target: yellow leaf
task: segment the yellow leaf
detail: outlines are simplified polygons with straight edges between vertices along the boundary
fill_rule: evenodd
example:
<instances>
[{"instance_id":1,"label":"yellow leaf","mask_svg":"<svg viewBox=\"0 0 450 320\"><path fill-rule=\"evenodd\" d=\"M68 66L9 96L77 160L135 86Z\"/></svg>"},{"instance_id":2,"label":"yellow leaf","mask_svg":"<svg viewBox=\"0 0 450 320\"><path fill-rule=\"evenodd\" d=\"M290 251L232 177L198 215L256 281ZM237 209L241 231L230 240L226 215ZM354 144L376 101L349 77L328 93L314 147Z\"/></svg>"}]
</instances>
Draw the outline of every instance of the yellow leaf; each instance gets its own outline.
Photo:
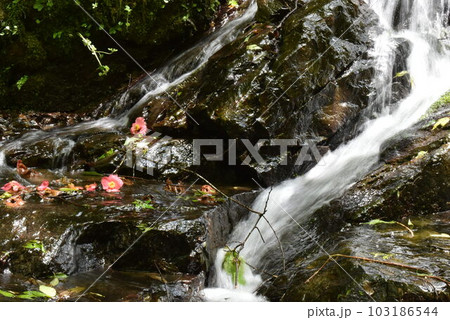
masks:
<instances>
[{"instance_id":1,"label":"yellow leaf","mask_svg":"<svg viewBox=\"0 0 450 320\"><path fill-rule=\"evenodd\" d=\"M443 118L442 118L438 120L437 120L432 129L433 130L434 130L440 127L443 128L450 122L450 117L445 117Z\"/></svg>"}]
</instances>

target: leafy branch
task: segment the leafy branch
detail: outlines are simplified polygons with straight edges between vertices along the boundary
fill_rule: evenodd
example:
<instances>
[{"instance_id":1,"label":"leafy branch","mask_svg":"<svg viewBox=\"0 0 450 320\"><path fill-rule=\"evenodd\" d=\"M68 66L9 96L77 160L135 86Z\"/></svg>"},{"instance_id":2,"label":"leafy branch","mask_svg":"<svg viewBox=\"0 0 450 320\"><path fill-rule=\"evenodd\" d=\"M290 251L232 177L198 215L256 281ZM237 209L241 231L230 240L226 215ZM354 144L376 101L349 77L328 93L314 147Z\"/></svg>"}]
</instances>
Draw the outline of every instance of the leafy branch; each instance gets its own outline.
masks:
<instances>
[{"instance_id":1,"label":"leafy branch","mask_svg":"<svg viewBox=\"0 0 450 320\"><path fill-rule=\"evenodd\" d=\"M113 48L108 48L108 52L104 51L97 50L97 49L90 39L89 39L85 37L80 33L78 33L78 34L82 40L83 43L94 56L97 61L99 66L98 69L100 70L99 75L100 76L104 76L108 73L110 69L109 66L102 64L101 60L105 54L110 55L118 51L117 49Z\"/></svg>"}]
</instances>

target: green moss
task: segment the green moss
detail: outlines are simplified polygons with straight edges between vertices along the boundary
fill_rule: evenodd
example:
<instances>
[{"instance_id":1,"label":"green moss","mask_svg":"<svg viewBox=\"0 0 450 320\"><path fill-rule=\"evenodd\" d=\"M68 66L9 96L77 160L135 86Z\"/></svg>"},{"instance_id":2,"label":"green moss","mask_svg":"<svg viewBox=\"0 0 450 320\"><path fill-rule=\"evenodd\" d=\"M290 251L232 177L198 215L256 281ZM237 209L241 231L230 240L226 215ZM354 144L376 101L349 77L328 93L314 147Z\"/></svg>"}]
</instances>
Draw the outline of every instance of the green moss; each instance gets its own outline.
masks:
<instances>
[{"instance_id":1,"label":"green moss","mask_svg":"<svg viewBox=\"0 0 450 320\"><path fill-rule=\"evenodd\" d=\"M441 108L445 106L450 105L450 90L443 95L435 102L433 103L427 111L421 118L421 120L425 119L431 115L436 112Z\"/></svg>"}]
</instances>

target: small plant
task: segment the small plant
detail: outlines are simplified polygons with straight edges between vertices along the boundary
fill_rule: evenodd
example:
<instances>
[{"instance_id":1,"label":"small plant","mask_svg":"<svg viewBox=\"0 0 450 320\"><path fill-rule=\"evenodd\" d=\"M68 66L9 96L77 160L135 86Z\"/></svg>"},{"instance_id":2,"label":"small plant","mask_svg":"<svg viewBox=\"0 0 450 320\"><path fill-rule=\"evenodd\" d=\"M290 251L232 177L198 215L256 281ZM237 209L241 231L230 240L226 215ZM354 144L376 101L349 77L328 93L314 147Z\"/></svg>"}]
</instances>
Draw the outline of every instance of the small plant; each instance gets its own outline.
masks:
<instances>
[{"instance_id":1,"label":"small plant","mask_svg":"<svg viewBox=\"0 0 450 320\"><path fill-rule=\"evenodd\" d=\"M16 86L18 90L22 90L21 89L23 86L27 81L29 76L25 75L23 76L16 82Z\"/></svg>"},{"instance_id":2,"label":"small plant","mask_svg":"<svg viewBox=\"0 0 450 320\"><path fill-rule=\"evenodd\" d=\"M126 13L126 23L125 23L127 30L130 25L131 25L129 21L129 18L131 14L132 10L129 5L126 5L124 9L124 10Z\"/></svg>"},{"instance_id":3,"label":"small plant","mask_svg":"<svg viewBox=\"0 0 450 320\"><path fill-rule=\"evenodd\" d=\"M145 233L154 229L154 227L150 226L146 223L142 223L137 226L138 230L139 229L144 233Z\"/></svg>"},{"instance_id":4,"label":"small plant","mask_svg":"<svg viewBox=\"0 0 450 320\"><path fill-rule=\"evenodd\" d=\"M222 262L222 269L229 274L232 278L235 288L238 284L245 285L246 283L244 275L245 271L244 267L245 263L244 259L240 256L238 252L234 250L230 250L225 253L223 264Z\"/></svg>"},{"instance_id":5,"label":"small plant","mask_svg":"<svg viewBox=\"0 0 450 320\"><path fill-rule=\"evenodd\" d=\"M47 252L46 251L43 242L39 240L29 240L23 247L23 248L35 250L40 251L43 253Z\"/></svg>"},{"instance_id":6,"label":"small plant","mask_svg":"<svg viewBox=\"0 0 450 320\"><path fill-rule=\"evenodd\" d=\"M151 200L147 200L145 201L137 199L137 200L134 201L133 204L134 205L136 210L139 211L143 209L146 210L151 210L155 209L153 205Z\"/></svg>"},{"instance_id":7,"label":"small plant","mask_svg":"<svg viewBox=\"0 0 450 320\"><path fill-rule=\"evenodd\" d=\"M97 50L97 49L90 39L89 39L85 37L80 33L78 33L78 34L82 40L83 43L88 49L96 59L99 65L98 69L100 70L99 75L100 76L106 76L110 69L109 66L102 64L101 60L105 54L110 55L118 51L117 49L113 48L108 48L108 52L102 51Z\"/></svg>"}]
</instances>

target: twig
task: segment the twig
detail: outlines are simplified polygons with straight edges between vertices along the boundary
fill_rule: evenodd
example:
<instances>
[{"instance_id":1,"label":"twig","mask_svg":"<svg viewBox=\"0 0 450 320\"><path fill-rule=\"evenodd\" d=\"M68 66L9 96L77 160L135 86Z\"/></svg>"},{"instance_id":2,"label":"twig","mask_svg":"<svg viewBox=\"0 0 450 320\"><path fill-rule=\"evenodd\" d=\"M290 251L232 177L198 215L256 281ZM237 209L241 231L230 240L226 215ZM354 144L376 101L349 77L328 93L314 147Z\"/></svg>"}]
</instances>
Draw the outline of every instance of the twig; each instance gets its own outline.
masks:
<instances>
[{"instance_id":1,"label":"twig","mask_svg":"<svg viewBox=\"0 0 450 320\"><path fill-rule=\"evenodd\" d=\"M274 278L278 278L278 275L272 274L264 270L259 269L255 267L247 262L244 263L246 264L253 269L259 272L264 273Z\"/></svg>"},{"instance_id":2,"label":"twig","mask_svg":"<svg viewBox=\"0 0 450 320\"><path fill-rule=\"evenodd\" d=\"M237 200L227 195L215 186L209 181L198 173L188 169L182 168L178 168L181 170L190 173L194 174L198 177L203 180L212 187L218 192L226 198L231 201L243 207L249 211L258 215L259 216L254 226L242 243L236 246L232 251L239 253L243 248L246 242L254 230L259 230L257 227L258 222L262 219L266 221L273 233L278 243L278 245L282 254L283 262L283 269L286 270L286 264L285 253L281 241L272 225L264 215L265 215L272 190L272 186L267 197L264 210L262 213L253 209ZM240 249L237 251L238 247Z\"/></svg>"},{"instance_id":3,"label":"twig","mask_svg":"<svg viewBox=\"0 0 450 320\"><path fill-rule=\"evenodd\" d=\"M265 216L265 214L267 211L268 201L269 203L271 193L273 189L273 187L271 187L268 194L263 212L263 214L259 216L253 227L247 235L243 242L242 242L236 246L234 250L238 252L239 253L244 247L247 241L253 232L256 230L258 231L260 235L263 242L264 244L265 242L260 231L258 227L258 224L262 218L265 220L272 231L278 243L279 248L281 253L282 253L283 265L283 269L286 270L286 263L285 254L281 241L278 236L275 230L271 224Z\"/></svg>"},{"instance_id":4,"label":"twig","mask_svg":"<svg viewBox=\"0 0 450 320\"><path fill-rule=\"evenodd\" d=\"M267 197L265 204L264 210L262 215L259 215L259 216L255 224L246 237L240 244L236 246L234 250L237 250L239 247L239 251L238 252L242 250L245 245L245 244L253 232L254 231L257 229L259 230L257 226L260 221L264 216L265 212L266 214L267 207L271 192L272 192L272 186ZM262 236L261 234L262 241L265 242ZM268 220L266 219L265 219L266 221Z\"/></svg>"},{"instance_id":5,"label":"twig","mask_svg":"<svg viewBox=\"0 0 450 320\"><path fill-rule=\"evenodd\" d=\"M399 222L395 221L394 221L395 223L401 226L407 230L408 230L411 235L411 237L414 237L414 233L410 228L403 224Z\"/></svg>"},{"instance_id":6,"label":"twig","mask_svg":"<svg viewBox=\"0 0 450 320\"><path fill-rule=\"evenodd\" d=\"M450 281L447 280L443 278L437 276L431 275L413 274L418 277L429 278L435 279L443 282L447 284L447 286L450 286Z\"/></svg>"},{"instance_id":7,"label":"twig","mask_svg":"<svg viewBox=\"0 0 450 320\"><path fill-rule=\"evenodd\" d=\"M209 181L198 173L188 169L182 168L177 168L179 169L186 172L193 174L194 174L198 177L203 180L212 187L219 193L226 198L231 201L243 207L251 212L261 216L264 214L260 212L255 210L239 201L227 195L219 189L216 187Z\"/></svg>"},{"instance_id":8,"label":"twig","mask_svg":"<svg viewBox=\"0 0 450 320\"><path fill-rule=\"evenodd\" d=\"M335 257L340 257L344 258L360 260L368 262L381 264L389 266L394 267L412 270L418 272L430 273L428 271L428 270L421 268L416 267L392 262L382 261L369 258L354 256L339 254L333 254L335 255L330 255L323 265L311 276L304 282L307 283L313 279L330 261L331 260ZM423 275L425 277L432 277L443 281L447 283L448 285L448 281L435 276Z\"/></svg>"},{"instance_id":9,"label":"twig","mask_svg":"<svg viewBox=\"0 0 450 320\"><path fill-rule=\"evenodd\" d=\"M277 29L281 28L281 27L283 24L287 19L288 18L297 10L298 6L298 0L296 0L295 5L295 7L284 17L276 28Z\"/></svg>"}]
</instances>

